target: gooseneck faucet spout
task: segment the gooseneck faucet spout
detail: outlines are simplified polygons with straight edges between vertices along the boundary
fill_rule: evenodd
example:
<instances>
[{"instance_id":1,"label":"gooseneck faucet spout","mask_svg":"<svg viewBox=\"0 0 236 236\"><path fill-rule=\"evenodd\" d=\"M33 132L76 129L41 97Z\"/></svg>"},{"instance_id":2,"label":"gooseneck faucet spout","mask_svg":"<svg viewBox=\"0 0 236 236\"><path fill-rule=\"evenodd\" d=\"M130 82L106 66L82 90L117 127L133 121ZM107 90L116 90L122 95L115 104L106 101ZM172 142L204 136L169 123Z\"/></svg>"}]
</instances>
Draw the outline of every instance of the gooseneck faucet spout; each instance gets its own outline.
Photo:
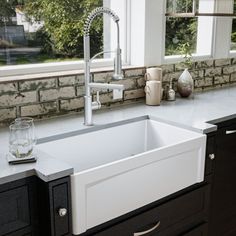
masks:
<instances>
[{"instance_id":1,"label":"gooseneck faucet spout","mask_svg":"<svg viewBox=\"0 0 236 236\"><path fill-rule=\"evenodd\" d=\"M106 52L101 52L90 58L90 38L89 33L91 25L95 17L99 15L104 13L109 15L113 19L117 26L117 47L115 51L114 68L114 74L112 77L113 79L118 80L123 79L122 69L121 54L120 44L119 29L119 18L111 9L104 7L98 7L91 12L87 18L84 27L84 53L85 69L84 67L85 75L85 86L84 107L85 111L84 120L84 124L88 126L93 125L92 110L101 109L101 104L99 100L99 92L97 92L97 101L92 101L91 88L102 89L123 90L125 86L121 85L104 83L92 83L91 79L90 68L91 63L94 58L101 54Z\"/></svg>"}]
</instances>

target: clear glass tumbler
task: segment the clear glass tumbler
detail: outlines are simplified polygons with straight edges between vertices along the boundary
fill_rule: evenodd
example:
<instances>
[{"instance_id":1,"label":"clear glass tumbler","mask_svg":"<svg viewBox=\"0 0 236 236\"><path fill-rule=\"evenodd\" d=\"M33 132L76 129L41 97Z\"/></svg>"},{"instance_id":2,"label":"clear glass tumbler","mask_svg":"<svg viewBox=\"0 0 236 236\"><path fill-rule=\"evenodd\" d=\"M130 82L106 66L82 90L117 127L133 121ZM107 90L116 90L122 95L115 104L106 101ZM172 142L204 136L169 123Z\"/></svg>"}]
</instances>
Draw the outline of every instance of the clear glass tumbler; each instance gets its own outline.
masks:
<instances>
[{"instance_id":1,"label":"clear glass tumbler","mask_svg":"<svg viewBox=\"0 0 236 236\"><path fill-rule=\"evenodd\" d=\"M28 157L32 154L33 150L33 141L31 132L31 128L29 124L25 122L14 122L8 127L10 128L9 145L9 152L14 156L17 158L23 158Z\"/></svg>"},{"instance_id":2,"label":"clear glass tumbler","mask_svg":"<svg viewBox=\"0 0 236 236\"><path fill-rule=\"evenodd\" d=\"M36 135L34 122L33 118L29 117L20 117L18 118L15 119L16 124L17 122L22 123L28 123L30 126L31 137L33 142L34 147L35 146L37 142L37 138Z\"/></svg>"}]
</instances>

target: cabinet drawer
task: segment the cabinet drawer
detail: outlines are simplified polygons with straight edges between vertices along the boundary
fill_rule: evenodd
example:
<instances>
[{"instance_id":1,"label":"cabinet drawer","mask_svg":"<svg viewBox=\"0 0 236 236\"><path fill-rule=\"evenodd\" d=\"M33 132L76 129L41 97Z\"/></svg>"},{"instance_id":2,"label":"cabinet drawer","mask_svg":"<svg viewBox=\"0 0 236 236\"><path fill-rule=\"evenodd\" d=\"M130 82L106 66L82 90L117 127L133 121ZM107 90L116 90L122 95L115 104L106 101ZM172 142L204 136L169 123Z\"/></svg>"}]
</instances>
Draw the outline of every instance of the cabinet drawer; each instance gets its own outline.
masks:
<instances>
[{"instance_id":1,"label":"cabinet drawer","mask_svg":"<svg viewBox=\"0 0 236 236\"><path fill-rule=\"evenodd\" d=\"M180 223L166 229L166 230L159 232L153 232L153 234L148 234L144 236L208 236L208 224L204 222L200 224L186 224L186 222L180 222Z\"/></svg>"},{"instance_id":2,"label":"cabinet drawer","mask_svg":"<svg viewBox=\"0 0 236 236\"><path fill-rule=\"evenodd\" d=\"M21 186L16 188L0 192L0 235L5 235L30 225L30 221L29 200L29 194L28 187L26 184L25 186Z\"/></svg>"},{"instance_id":3,"label":"cabinet drawer","mask_svg":"<svg viewBox=\"0 0 236 236\"><path fill-rule=\"evenodd\" d=\"M195 228L189 232L182 235L185 236L207 236L208 234L208 226L205 222L205 224L203 224Z\"/></svg>"},{"instance_id":4,"label":"cabinet drawer","mask_svg":"<svg viewBox=\"0 0 236 236\"><path fill-rule=\"evenodd\" d=\"M146 235L159 235L159 233L172 226L181 222L187 222L187 224L192 221L201 221L195 224L195 225L200 223L204 217L205 213L207 210L207 205L208 185L200 188L170 201L159 206L153 208L129 219L110 228L99 233L92 235L103 236L132 236L141 235L140 232L150 232Z\"/></svg>"}]
</instances>

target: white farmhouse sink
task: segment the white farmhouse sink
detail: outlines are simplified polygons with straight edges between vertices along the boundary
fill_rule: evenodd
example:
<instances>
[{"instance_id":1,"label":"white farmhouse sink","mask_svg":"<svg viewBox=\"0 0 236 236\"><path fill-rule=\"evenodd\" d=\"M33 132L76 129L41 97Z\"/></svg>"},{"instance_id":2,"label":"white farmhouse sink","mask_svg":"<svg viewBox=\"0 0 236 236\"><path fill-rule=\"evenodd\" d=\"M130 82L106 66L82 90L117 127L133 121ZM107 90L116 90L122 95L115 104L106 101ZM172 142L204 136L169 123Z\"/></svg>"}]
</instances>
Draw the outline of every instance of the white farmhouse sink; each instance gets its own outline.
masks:
<instances>
[{"instance_id":1,"label":"white farmhouse sink","mask_svg":"<svg viewBox=\"0 0 236 236\"><path fill-rule=\"evenodd\" d=\"M155 201L180 190L203 180L204 173L205 153L206 136L161 122L154 120L141 118L144 120L134 121L130 121L116 126L74 136L51 141L38 145L39 149L52 155L56 158L66 161L74 167L75 172L71 177L73 234L77 235L84 232L88 229L110 220Z\"/></svg>"}]
</instances>

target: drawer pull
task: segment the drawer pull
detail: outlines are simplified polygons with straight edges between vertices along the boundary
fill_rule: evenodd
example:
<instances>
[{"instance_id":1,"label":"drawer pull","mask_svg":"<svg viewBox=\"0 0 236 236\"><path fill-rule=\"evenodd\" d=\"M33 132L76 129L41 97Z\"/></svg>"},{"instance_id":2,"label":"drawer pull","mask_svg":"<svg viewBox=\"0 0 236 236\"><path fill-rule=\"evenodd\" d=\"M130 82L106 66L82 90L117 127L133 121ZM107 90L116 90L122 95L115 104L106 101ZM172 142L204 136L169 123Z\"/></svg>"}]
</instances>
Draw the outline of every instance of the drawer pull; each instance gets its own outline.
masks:
<instances>
[{"instance_id":1,"label":"drawer pull","mask_svg":"<svg viewBox=\"0 0 236 236\"><path fill-rule=\"evenodd\" d=\"M58 211L59 216L62 217L66 216L67 214L67 209L65 208L60 208Z\"/></svg>"},{"instance_id":2,"label":"drawer pull","mask_svg":"<svg viewBox=\"0 0 236 236\"><path fill-rule=\"evenodd\" d=\"M214 160L215 158L215 154L213 153L211 154L209 154L209 156L210 160Z\"/></svg>"},{"instance_id":3,"label":"drawer pull","mask_svg":"<svg viewBox=\"0 0 236 236\"><path fill-rule=\"evenodd\" d=\"M231 134L236 133L236 130L226 130L226 135L227 135Z\"/></svg>"},{"instance_id":4,"label":"drawer pull","mask_svg":"<svg viewBox=\"0 0 236 236\"><path fill-rule=\"evenodd\" d=\"M133 236L141 236L149 233L153 231L159 227L161 222L159 221L155 226L150 229L145 231L139 232L134 233Z\"/></svg>"}]
</instances>

